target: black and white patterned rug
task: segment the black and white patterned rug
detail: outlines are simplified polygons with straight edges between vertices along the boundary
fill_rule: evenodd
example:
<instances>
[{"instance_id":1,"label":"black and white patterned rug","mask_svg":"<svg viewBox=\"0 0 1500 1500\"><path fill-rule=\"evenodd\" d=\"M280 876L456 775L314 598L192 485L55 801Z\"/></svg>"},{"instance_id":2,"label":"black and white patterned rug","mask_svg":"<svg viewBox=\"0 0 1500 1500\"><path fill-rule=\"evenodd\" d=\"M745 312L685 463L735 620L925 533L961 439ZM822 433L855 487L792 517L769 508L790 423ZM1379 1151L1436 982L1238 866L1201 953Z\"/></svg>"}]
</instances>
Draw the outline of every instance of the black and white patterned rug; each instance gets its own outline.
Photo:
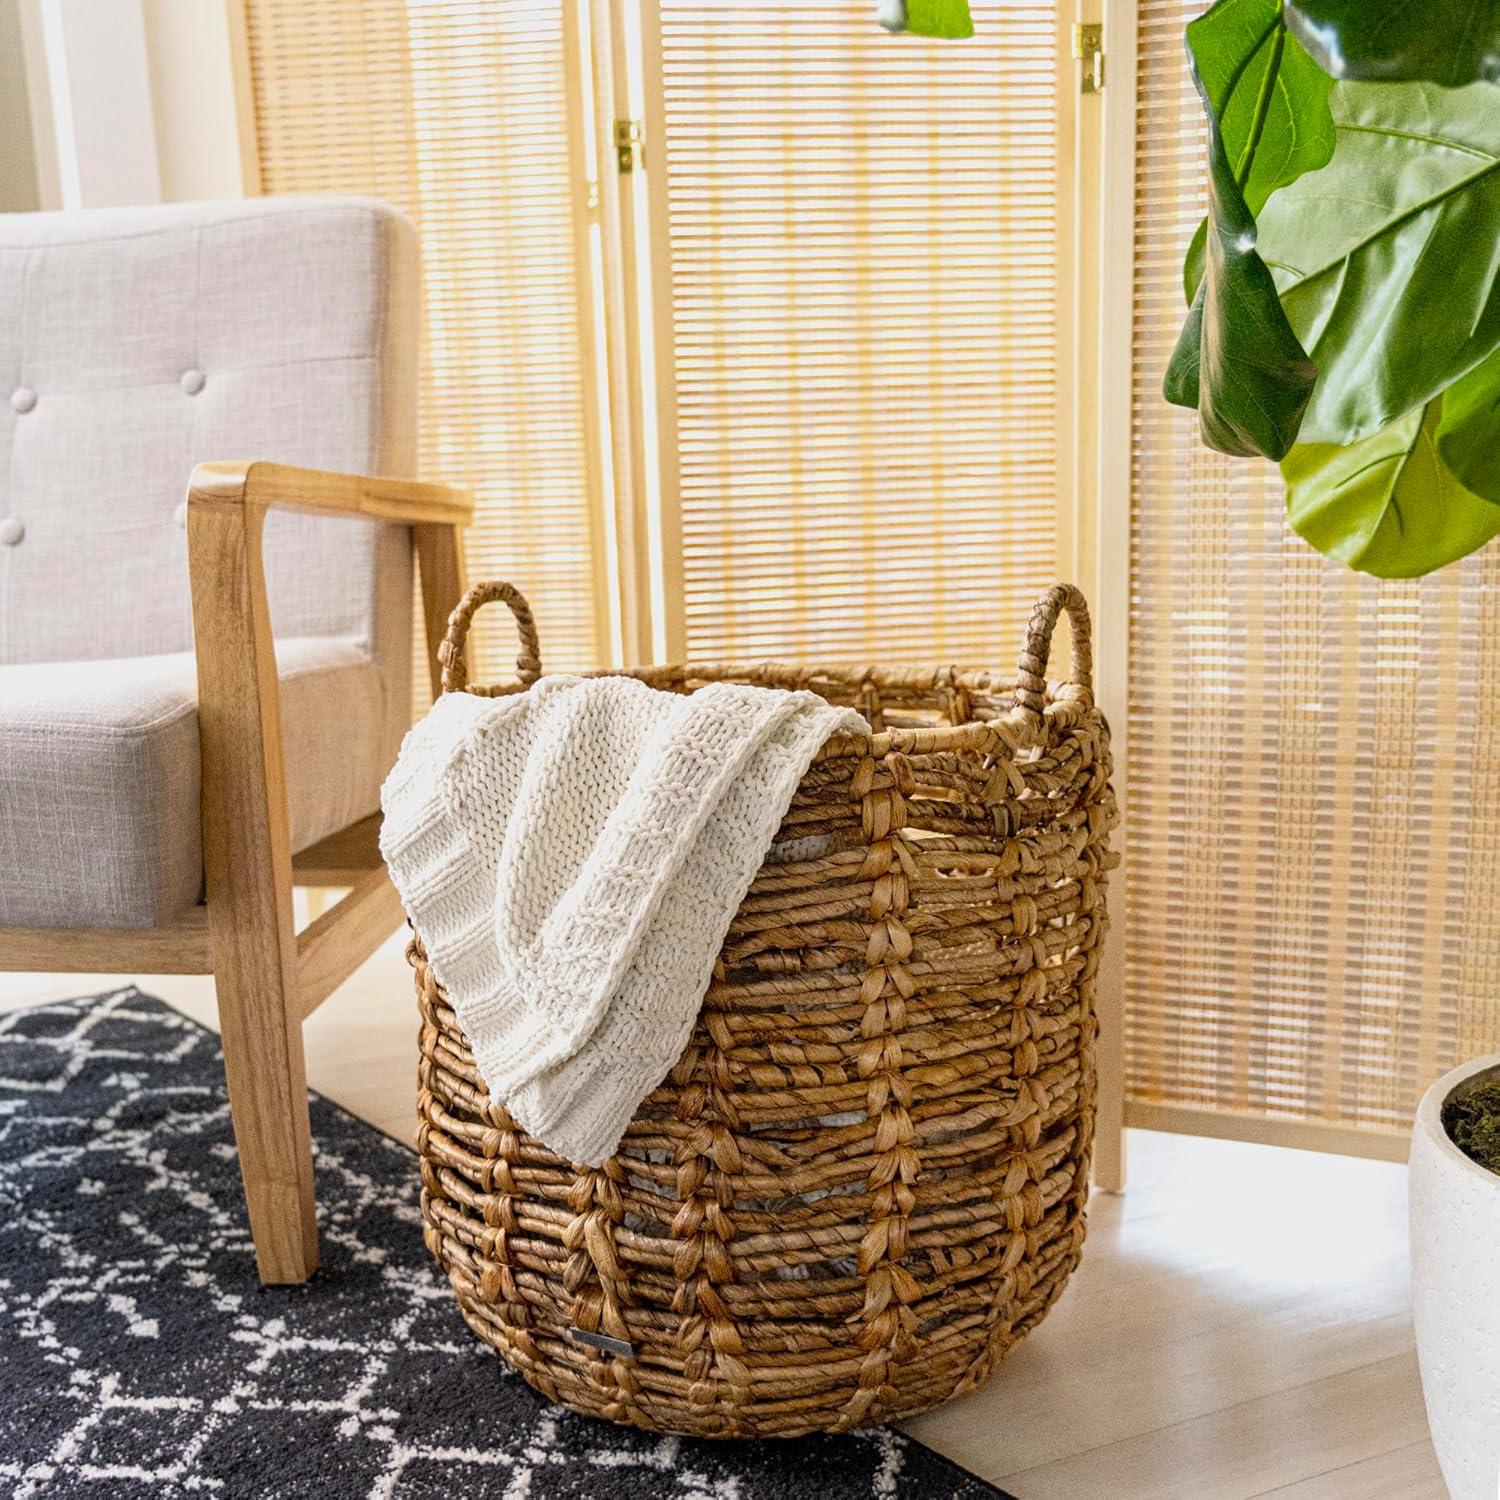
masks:
<instances>
[{"instance_id":1,"label":"black and white patterned rug","mask_svg":"<svg viewBox=\"0 0 1500 1500\"><path fill-rule=\"evenodd\" d=\"M0 1495L124 1500L181 1496L486 1500L580 1500L593 1496L653 1500L1005 1499L1000 1491L894 1431L761 1444L663 1439L575 1416L543 1401L469 1333L421 1241L413 1152L314 1094L312 1104L324 1265L307 1287L260 1289L244 1219L217 1036L158 1001L128 989L92 999L41 1006L0 1017Z\"/></svg>"}]
</instances>

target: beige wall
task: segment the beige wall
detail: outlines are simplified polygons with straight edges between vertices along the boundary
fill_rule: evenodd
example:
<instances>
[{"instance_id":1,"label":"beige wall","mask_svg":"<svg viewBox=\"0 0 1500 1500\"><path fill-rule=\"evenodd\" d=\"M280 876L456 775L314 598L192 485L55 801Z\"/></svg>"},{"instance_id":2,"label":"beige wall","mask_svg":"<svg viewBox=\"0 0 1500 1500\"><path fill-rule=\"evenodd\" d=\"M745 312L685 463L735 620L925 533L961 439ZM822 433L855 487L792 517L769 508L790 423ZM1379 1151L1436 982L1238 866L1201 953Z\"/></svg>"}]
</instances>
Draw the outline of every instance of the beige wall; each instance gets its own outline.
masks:
<instances>
[{"instance_id":1,"label":"beige wall","mask_svg":"<svg viewBox=\"0 0 1500 1500\"><path fill-rule=\"evenodd\" d=\"M243 196L247 166L241 150L242 121L237 96L237 7L232 0L143 0L163 200L189 201Z\"/></svg>"},{"instance_id":2,"label":"beige wall","mask_svg":"<svg viewBox=\"0 0 1500 1500\"><path fill-rule=\"evenodd\" d=\"M37 177L19 0L0 0L0 211L32 210L41 206Z\"/></svg>"}]
</instances>

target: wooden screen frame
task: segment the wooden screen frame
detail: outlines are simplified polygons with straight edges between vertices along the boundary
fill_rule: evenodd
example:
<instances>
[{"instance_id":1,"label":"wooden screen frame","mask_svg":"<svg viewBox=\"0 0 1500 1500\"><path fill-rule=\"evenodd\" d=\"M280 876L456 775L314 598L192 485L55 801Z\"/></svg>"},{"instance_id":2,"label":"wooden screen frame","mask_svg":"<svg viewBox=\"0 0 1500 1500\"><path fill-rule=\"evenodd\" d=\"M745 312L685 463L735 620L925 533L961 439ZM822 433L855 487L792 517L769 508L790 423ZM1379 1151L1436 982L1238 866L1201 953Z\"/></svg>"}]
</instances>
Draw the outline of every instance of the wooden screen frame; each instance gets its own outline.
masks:
<instances>
[{"instance_id":1,"label":"wooden screen frame","mask_svg":"<svg viewBox=\"0 0 1500 1500\"><path fill-rule=\"evenodd\" d=\"M1129 707L1133 422L1133 313L1136 295L1135 265L1138 0L1080 0L1080 6L1103 5L1107 82L1097 98L1101 103L1097 175L1091 187L1087 171L1080 174L1080 196L1097 204L1098 222L1092 278L1098 289L1095 361L1079 363L1097 384L1093 425L1097 448L1080 478L1079 575L1088 578L1096 617L1096 678L1099 701L1110 722L1121 824L1117 838L1123 861L1111 878L1110 901L1114 925L1100 970L1101 1084L1096 1180L1102 1185L1123 1186L1125 1174L1123 1128L1135 1127L1390 1161L1407 1159L1409 1132L1359 1128L1201 1106L1156 1103L1129 1098L1124 1072L1124 1018L1128 999L1124 969L1124 939L1130 872Z\"/></svg>"}]
</instances>

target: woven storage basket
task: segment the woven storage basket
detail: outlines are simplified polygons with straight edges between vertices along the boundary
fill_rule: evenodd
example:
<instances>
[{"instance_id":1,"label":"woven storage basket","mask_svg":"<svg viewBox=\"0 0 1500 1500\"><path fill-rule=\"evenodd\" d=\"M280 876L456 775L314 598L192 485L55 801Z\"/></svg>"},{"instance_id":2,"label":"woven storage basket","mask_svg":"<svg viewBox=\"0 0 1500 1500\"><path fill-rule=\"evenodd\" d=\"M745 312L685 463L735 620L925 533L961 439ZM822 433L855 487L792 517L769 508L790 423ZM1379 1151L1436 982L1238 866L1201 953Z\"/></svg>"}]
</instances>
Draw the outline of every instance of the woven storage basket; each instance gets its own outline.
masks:
<instances>
[{"instance_id":1,"label":"woven storage basket","mask_svg":"<svg viewBox=\"0 0 1500 1500\"><path fill-rule=\"evenodd\" d=\"M679 692L716 678L809 689L864 713L873 735L831 739L805 774L778 835L808 857L763 865L731 925L687 1050L639 1110L616 1155L597 1170L562 1161L488 1101L486 1086L419 941L409 947L422 1015L419 1110L425 1242L449 1277L469 1326L542 1394L576 1410L662 1432L725 1437L784 1435L873 1424L918 1412L979 1384L1057 1297L1081 1253L1094 1108L1094 996L1113 811L1107 726L1091 700L1088 611L1075 588L1057 585L1036 606L1014 683L985 673L760 666L653 667L630 674ZM443 654L445 690L465 685L464 638L476 607L495 598L511 606L522 632L521 683L471 692L515 692L541 671L535 630L524 600L507 585L479 585L454 612ZM1073 680L1046 692L1043 680L1053 624L1064 607L1073 620Z\"/></svg>"}]
</instances>

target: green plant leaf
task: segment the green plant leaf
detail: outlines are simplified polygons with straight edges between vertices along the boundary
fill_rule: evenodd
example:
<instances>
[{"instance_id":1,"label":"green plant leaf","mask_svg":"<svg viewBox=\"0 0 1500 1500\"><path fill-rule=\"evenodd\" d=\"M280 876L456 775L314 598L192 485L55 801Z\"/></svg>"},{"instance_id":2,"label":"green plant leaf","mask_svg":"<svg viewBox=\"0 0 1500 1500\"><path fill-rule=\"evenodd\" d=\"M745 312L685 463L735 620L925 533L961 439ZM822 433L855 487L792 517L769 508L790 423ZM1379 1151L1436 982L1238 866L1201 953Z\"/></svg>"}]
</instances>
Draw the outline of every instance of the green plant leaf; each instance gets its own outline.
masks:
<instances>
[{"instance_id":1,"label":"green plant leaf","mask_svg":"<svg viewBox=\"0 0 1500 1500\"><path fill-rule=\"evenodd\" d=\"M1442 403L1440 398L1407 414L1380 432L1352 445L1297 444L1281 465L1287 488L1287 515L1294 530L1319 551L1362 572L1388 578L1421 576L1472 552L1500 532L1500 509L1462 486L1442 462L1434 441Z\"/></svg>"},{"instance_id":2,"label":"green plant leaf","mask_svg":"<svg viewBox=\"0 0 1500 1500\"><path fill-rule=\"evenodd\" d=\"M1224 146L1251 214L1258 213L1274 190L1329 162L1336 140L1328 99L1334 84L1295 38L1285 35L1277 0L1223 0L1187 27L1188 45L1219 120ZM1184 290L1190 305L1203 274L1207 235L1207 219L1199 224L1184 260Z\"/></svg>"},{"instance_id":3,"label":"green plant leaf","mask_svg":"<svg viewBox=\"0 0 1500 1500\"><path fill-rule=\"evenodd\" d=\"M1435 434L1438 454L1448 468L1467 488L1489 501L1500 504L1500 353L1495 353L1446 389L1442 398L1442 414Z\"/></svg>"},{"instance_id":4,"label":"green plant leaf","mask_svg":"<svg viewBox=\"0 0 1500 1500\"><path fill-rule=\"evenodd\" d=\"M1183 270L1183 289L1186 302L1191 306L1195 298L1204 273L1208 227L1208 221L1206 215L1199 223L1184 255Z\"/></svg>"},{"instance_id":5,"label":"green plant leaf","mask_svg":"<svg viewBox=\"0 0 1500 1500\"><path fill-rule=\"evenodd\" d=\"M1429 81L1451 87L1482 80L1500 83L1500 0L1388 0L1376 5L1370 0L1287 0L1286 23L1324 70L1335 78L1365 81Z\"/></svg>"},{"instance_id":6,"label":"green plant leaf","mask_svg":"<svg viewBox=\"0 0 1500 1500\"><path fill-rule=\"evenodd\" d=\"M1299 437L1305 442L1346 444L1366 438L1432 398L1500 345L1500 94L1487 82L1454 90L1415 84L1339 84L1331 101L1339 141L1331 163L1277 191L1259 219L1259 251L1274 269L1285 314L1321 373Z\"/></svg>"},{"instance_id":7,"label":"green plant leaf","mask_svg":"<svg viewBox=\"0 0 1500 1500\"><path fill-rule=\"evenodd\" d=\"M910 34L947 39L966 39L972 37L973 29L968 0L906 0L906 29Z\"/></svg>"},{"instance_id":8,"label":"green plant leaf","mask_svg":"<svg viewBox=\"0 0 1500 1500\"><path fill-rule=\"evenodd\" d=\"M1223 0L1188 28L1190 64L1209 124L1209 207L1204 276L1168 367L1163 388L1169 402L1198 408L1202 437L1209 446L1230 454L1283 457L1294 440L1317 373L1284 315L1271 273L1256 252L1256 225L1225 143L1220 120L1240 82L1268 44L1276 56L1263 58L1255 109L1263 118L1274 95L1284 41L1278 0ZM1205 54L1201 73L1198 52Z\"/></svg>"},{"instance_id":9,"label":"green plant leaf","mask_svg":"<svg viewBox=\"0 0 1500 1500\"><path fill-rule=\"evenodd\" d=\"M1169 403L1191 409L1198 409L1200 394L1200 374L1203 315L1206 287L1200 284L1170 357L1163 381L1163 395Z\"/></svg>"},{"instance_id":10,"label":"green plant leaf","mask_svg":"<svg viewBox=\"0 0 1500 1500\"><path fill-rule=\"evenodd\" d=\"M1198 409L1201 436L1210 447L1232 455L1282 458L1293 444L1317 374L1283 314L1271 274L1254 250L1254 225L1231 179L1221 170L1213 174L1220 189L1213 192L1205 278L1171 356L1163 388L1167 401Z\"/></svg>"}]
</instances>

